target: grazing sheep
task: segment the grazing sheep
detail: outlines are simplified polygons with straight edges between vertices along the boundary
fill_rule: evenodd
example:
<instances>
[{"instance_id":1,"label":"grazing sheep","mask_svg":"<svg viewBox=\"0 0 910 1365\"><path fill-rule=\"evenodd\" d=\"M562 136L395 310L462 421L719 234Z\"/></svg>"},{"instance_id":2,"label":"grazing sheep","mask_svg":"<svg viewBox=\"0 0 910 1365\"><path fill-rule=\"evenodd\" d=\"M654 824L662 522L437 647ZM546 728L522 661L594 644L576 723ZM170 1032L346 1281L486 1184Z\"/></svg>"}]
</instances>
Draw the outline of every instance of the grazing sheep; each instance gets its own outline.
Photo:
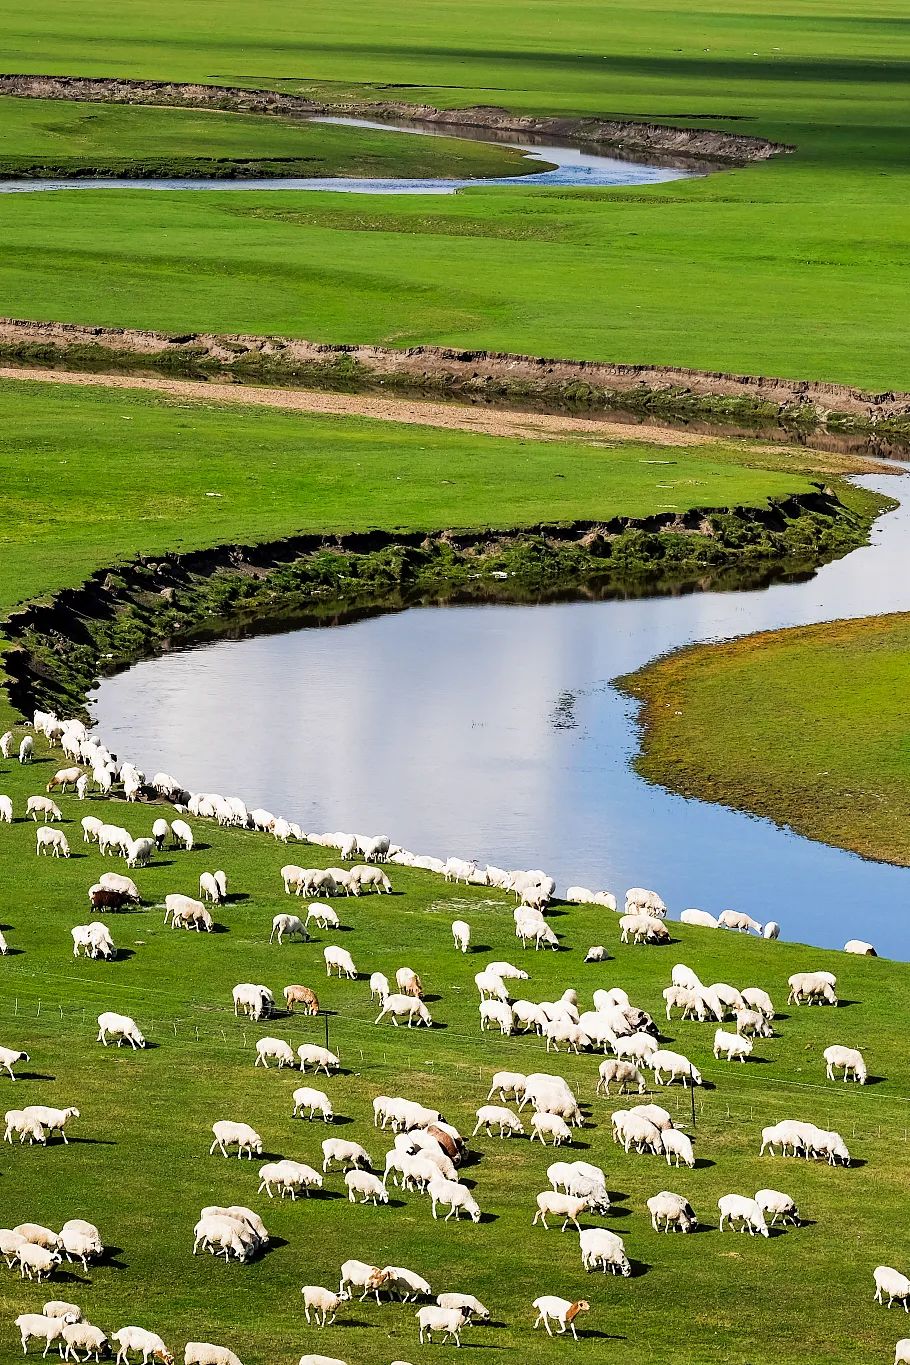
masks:
<instances>
[{"instance_id":1,"label":"grazing sheep","mask_svg":"<svg viewBox=\"0 0 910 1365\"><path fill-rule=\"evenodd\" d=\"M662 920L646 915L635 914L621 916L619 922L622 943L632 942L633 944L652 943L661 943L669 941L669 932Z\"/></svg>"},{"instance_id":2,"label":"grazing sheep","mask_svg":"<svg viewBox=\"0 0 910 1365\"><path fill-rule=\"evenodd\" d=\"M688 1135L676 1128L672 1128L662 1133L662 1142L668 1165L671 1165L671 1158L675 1158L673 1163L678 1168L681 1162L690 1168L694 1168L695 1164L692 1141Z\"/></svg>"},{"instance_id":3,"label":"grazing sheep","mask_svg":"<svg viewBox=\"0 0 910 1365\"><path fill-rule=\"evenodd\" d=\"M316 1015L319 1011L319 1001L315 993L308 987L297 984L292 984L283 989L283 995L289 1013L295 1013L294 1007L298 1004L303 1005L303 1012L308 1015Z\"/></svg>"},{"instance_id":4,"label":"grazing sheep","mask_svg":"<svg viewBox=\"0 0 910 1365\"><path fill-rule=\"evenodd\" d=\"M108 1044L108 1038L116 1039L118 1048L127 1040L133 1049L146 1047L146 1041L134 1020L128 1016L112 1012L105 1012L98 1017L99 1033L96 1041L101 1041L106 1048Z\"/></svg>"},{"instance_id":5,"label":"grazing sheep","mask_svg":"<svg viewBox=\"0 0 910 1365\"><path fill-rule=\"evenodd\" d=\"M656 918L662 918L666 916L667 908L665 904L656 892L641 888L632 888L626 891L625 906L625 915L645 915Z\"/></svg>"},{"instance_id":6,"label":"grazing sheep","mask_svg":"<svg viewBox=\"0 0 910 1365\"><path fill-rule=\"evenodd\" d=\"M687 1233L694 1231L697 1226L697 1220L690 1204L684 1197L671 1192L663 1191L647 1200L647 1206L650 1213L653 1230L667 1232L678 1230Z\"/></svg>"},{"instance_id":7,"label":"grazing sheep","mask_svg":"<svg viewBox=\"0 0 910 1365\"><path fill-rule=\"evenodd\" d=\"M128 1365L130 1351L138 1351L141 1355L142 1365L148 1365L151 1360L161 1362L161 1365L174 1365L174 1359L159 1335L136 1326L127 1326L111 1334L111 1340L118 1344L116 1360L117 1365Z\"/></svg>"},{"instance_id":8,"label":"grazing sheep","mask_svg":"<svg viewBox=\"0 0 910 1365\"><path fill-rule=\"evenodd\" d=\"M592 963L605 961L608 955L603 945L595 945L588 948L584 960L585 963Z\"/></svg>"},{"instance_id":9,"label":"grazing sheep","mask_svg":"<svg viewBox=\"0 0 910 1365\"><path fill-rule=\"evenodd\" d=\"M910 1337L897 1341L895 1349L894 1365L910 1365Z\"/></svg>"},{"instance_id":10,"label":"grazing sheep","mask_svg":"<svg viewBox=\"0 0 910 1365\"><path fill-rule=\"evenodd\" d=\"M306 1322L310 1323L310 1311L312 1310L316 1319L316 1325L323 1327L330 1325L334 1322L342 1300L341 1295L319 1286L306 1285L301 1289L301 1293L304 1297L304 1310Z\"/></svg>"},{"instance_id":11,"label":"grazing sheep","mask_svg":"<svg viewBox=\"0 0 910 1365\"><path fill-rule=\"evenodd\" d=\"M41 1246L26 1241L18 1247L14 1258L20 1268L20 1278L26 1278L40 1282L49 1276L60 1263L62 1258L59 1252L48 1250Z\"/></svg>"},{"instance_id":12,"label":"grazing sheep","mask_svg":"<svg viewBox=\"0 0 910 1365\"><path fill-rule=\"evenodd\" d=\"M348 1191L349 1202L364 1204L370 1202L375 1206L379 1203L387 1204L390 1199L382 1181L379 1177L369 1172L357 1169L346 1171L344 1181Z\"/></svg>"},{"instance_id":13,"label":"grazing sheep","mask_svg":"<svg viewBox=\"0 0 910 1365\"><path fill-rule=\"evenodd\" d=\"M662 994L665 1002L667 1020L671 1021L673 1009L679 1009L683 1019L696 1017L702 1022L707 1017L701 993L690 988L671 985L663 990Z\"/></svg>"},{"instance_id":14,"label":"grazing sheep","mask_svg":"<svg viewBox=\"0 0 910 1365\"><path fill-rule=\"evenodd\" d=\"M427 1008L418 997L401 994L391 994L385 999L380 1013L374 1021L377 1025L387 1016L391 1017L393 1024L397 1027L399 1018L407 1018L409 1029L416 1022L418 1026L422 1024L427 1027L432 1027L432 1018Z\"/></svg>"},{"instance_id":15,"label":"grazing sheep","mask_svg":"<svg viewBox=\"0 0 910 1365\"><path fill-rule=\"evenodd\" d=\"M43 1304L42 1315L61 1318L68 1317L74 1323L82 1321L82 1312L78 1305L66 1301L52 1300Z\"/></svg>"},{"instance_id":16,"label":"grazing sheep","mask_svg":"<svg viewBox=\"0 0 910 1365\"><path fill-rule=\"evenodd\" d=\"M718 919L709 913L699 909L692 908L683 910L680 914L680 922L693 926L709 928L717 928L719 923Z\"/></svg>"},{"instance_id":17,"label":"grazing sheep","mask_svg":"<svg viewBox=\"0 0 910 1365\"><path fill-rule=\"evenodd\" d=\"M795 1201L787 1194L770 1189L763 1189L756 1192L755 1200L759 1207L765 1215L771 1214L769 1226L773 1227L779 1216L785 1224L788 1220L795 1226L800 1226L800 1215Z\"/></svg>"},{"instance_id":18,"label":"grazing sheep","mask_svg":"<svg viewBox=\"0 0 910 1365\"><path fill-rule=\"evenodd\" d=\"M728 910L723 911L718 918L718 925L723 928L744 933L751 931L762 935L762 925L743 912Z\"/></svg>"},{"instance_id":19,"label":"grazing sheep","mask_svg":"<svg viewBox=\"0 0 910 1365\"><path fill-rule=\"evenodd\" d=\"M677 1079L699 1086L703 1084L702 1075L690 1060L681 1054L669 1050L659 1049L646 1059L647 1064L652 1068L656 1084L664 1084L663 1076L666 1072L668 1085Z\"/></svg>"},{"instance_id":20,"label":"grazing sheep","mask_svg":"<svg viewBox=\"0 0 910 1365\"><path fill-rule=\"evenodd\" d=\"M215 904L219 904L223 901L223 897L220 885L216 879L216 875L208 872L204 872L200 875L199 882L199 890L202 898Z\"/></svg>"},{"instance_id":21,"label":"grazing sheep","mask_svg":"<svg viewBox=\"0 0 910 1365\"><path fill-rule=\"evenodd\" d=\"M327 1076L332 1069L340 1069L340 1060L333 1052L319 1045L307 1044L301 1044L296 1048L301 1070L306 1071L311 1064L316 1072L323 1070Z\"/></svg>"},{"instance_id":22,"label":"grazing sheep","mask_svg":"<svg viewBox=\"0 0 910 1365\"><path fill-rule=\"evenodd\" d=\"M50 849L52 856L69 858L70 851L67 839L63 831L47 826L42 826L37 829L36 842L36 852L39 856Z\"/></svg>"},{"instance_id":23,"label":"grazing sheep","mask_svg":"<svg viewBox=\"0 0 910 1365\"><path fill-rule=\"evenodd\" d=\"M780 933L780 925L775 921L768 921L765 925L762 935L765 940L778 940Z\"/></svg>"},{"instance_id":24,"label":"grazing sheep","mask_svg":"<svg viewBox=\"0 0 910 1365\"><path fill-rule=\"evenodd\" d=\"M134 881L128 876L112 872L105 872L99 879L98 886L104 890L118 892L127 900L138 905L141 901L138 889Z\"/></svg>"},{"instance_id":25,"label":"grazing sheep","mask_svg":"<svg viewBox=\"0 0 910 1365\"><path fill-rule=\"evenodd\" d=\"M28 1343L34 1338L45 1343L44 1357L46 1357L52 1343L62 1339L65 1322L64 1318L33 1313L23 1313L16 1318L14 1324L20 1333L23 1353L27 1353Z\"/></svg>"},{"instance_id":26,"label":"grazing sheep","mask_svg":"<svg viewBox=\"0 0 910 1365\"><path fill-rule=\"evenodd\" d=\"M390 1278L385 1287L390 1296L396 1294L400 1297L402 1302L415 1302L421 1296L432 1297L432 1291L431 1286L425 1278L405 1267L393 1266L387 1266L383 1268L389 1273Z\"/></svg>"},{"instance_id":27,"label":"grazing sheep","mask_svg":"<svg viewBox=\"0 0 910 1365\"><path fill-rule=\"evenodd\" d=\"M379 999L383 1005L391 993L389 979L381 972L373 972L369 979L371 999Z\"/></svg>"},{"instance_id":28,"label":"grazing sheep","mask_svg":"<svg viewBox=\"0 0 910 1365\"><path fill-rule=\"evenodd\" d=\"M662 1131L646 1116L627 1110L617 1110L611 1116L613 1139L620 1142L627 1153L634 1147L637 1152L642 1153L649 1151L653 1154L661 1154L664 1149Z\"/></svg>"},{"instance_id":29,"label":"grazing sheep","mask_svg":"<svg viewBox=\"0 0 910 1365\"><path fill-rule=\"evenodd\" d=\"M263 1017L267 1018L272 1013L273 999L271 992L263 986L250 983L242 983L235 986L232 991L232 996L235 1016L244 1015L258 1022Z\"/></svg>"},{"instance_id":30,"label":"grazing sheep","mask_svg":"<svg viewBox=\"0 0 910 1365\"><path fill-rule=\"evenodd\" d=\"M194 837L193 832L189 824L180 818L171 823L171 832L176 847L182 846L185 851L192 851L194 844Z\"/></svg>"},{"instance_id":31,"label":"grazing sheep","mask_svg":"<svg viewBox=\"0 0 910 1365\"><path fill-rule=\"evenodd\" d=\"M44 1130L48 1137L58 1132L63 1140L64 1144L68 1145L65 1130L66 1124L72 1119L81 1117L79 1109L74 1107L57 1108L40 1105L32 1105L25 1108L22 1112L26 1117L37 1122Z\"/></svg>"},{"instance_id":32,"label":"grazing sheep","mask_svg":"<svg viewBox=\"0 0 910 1365\"><path fill-rule=\"evenodd\" d=\"M334 967L339 978L344 975L351 980L357 980L358 972L349 951L335 945L329 945L323 951L323 955L326 965L326 975L331 977Z\"/></svg>"},{"instance_id":33,"label":"grazing sheep","mask_svg":"<svg viewBox=\"0 0 910 1365\"><path fill-rule=\"evenodd\" d=\"M548 1231L549 1227L546 1221L546 1214L563 1219L561 1231L564 1232L571 1222L580 1234L581 1228L577 1218L591 1206L588 1196L573 1196L549 1190L539 1192L536 1198L537 1210L532 1221L532 1227L539 1222Z\"/></svg>"},{"instance_id":34,"label":"grazing sheep","mask_svg":"<svg viewBox=\"0 0 910 1365\"><path fill-rule=\"evenodd\" d=\"M753 1046L751 1038L727 1032L722 1029L717 1029L714 1036L713 1053L716 1060L725 1055L727 1062L737 1058L742 1064L752 1054Z\"/></svg>"},{"instance_id":35,"label":"grazing sheep","mask_svg":"<svg viewBox=\"0 0 910 1365\"><path fill-rule=\"evenodd\" d=\"M7 1048L0 1047L0 1069L6 1070L12 1080L16 1079L12 1069L13 1065L21 1061L30 1062L30 1056L25 1052Z\"/></svg>"},{"instance_id":36,"label":"grazing sheep","mask_svg":"<svg viewBox=\"0 0 910 1365\"><path fill-rule=\"evenodd\" d=\"M364 1301L372 1293L379 1305L379 1290L385 1286L391 1277L386 1270L355 1260L347 1260L342 1264L339 1291L340 1299L352 1299L354 1290L361 1289L360 1302Z\"/></svg>"},{"instance_id":37,"label":"grazing sheep","mask_svg":"<svg viewBox=\"0 0 910 1365\"><path fill-rule=\"evenodd\" d=\"M877 953L873 945L866 941L855 939L851 939L845 945L843 951L849 954L876 957Z\"/></svg>"},{"instance_id":38,"label":"grazing sheep","mask_svg":"<svg viewBox=\"0 0 910 1365\"><path fill-rule=\"evenodd\" d=\"M310 921L312 920L323 930L340 928L340 922L337 912L329 906L314 901L308 908L305 924L308 930Z\"/></svg>"},{"instance_id":39,"label":"grazing sheep","mask_svg":"<svg viewBox=\"0 0 910 1365\"><path fill-rule=\"evenodd\" d=\"M488 1136L492 1136L493 1127L498 1128L498 1136L502 1138L518 1134L523 1135L525 1130L521 1120L509 1109L502 1107L488 1104L480 1107L476 1112L477 1122L471 1137L476 1136L483 1126Z\"/></svg>"},{"instance_id":40,"label":"grazing sheep","mask_svg":"<svg viewBox=\"0 0 910 1365\"><path fill-rule=\"evenodd\" d=\"M261 1155L263 1150L262 1138L253 1128L244 1123L221 1120L212 1125L214 1140L210 1147L210 1156L218 1148L224 1157L229 1157L228 1146L236 1146L238 1160L246 1151L247 1159L251 1159L253 1154Z\"/></svg>"},{"instance_id":41,"label":"grazing sheep","mask_svg":"<svg viewBox=\"0 0 910 1365\"><path fill-rule=\"evenodd\" d=\"M754 1009L743 1009L736 1011L735 1017L736 1021L736 1031L741 1037L753 1036L769 1038L773 1036L773 1031L764 1013Z\"/></svg>"},{"instance_id":42,"label":"grazing sheep","mask_svg":"<svg viewBox=\"0 0 910 1365\"><path fill-rule=\"evenodd\" d=\"M610 1083L616 1083L621 1093L625 1093L627 1086L636 1086L639 1094L645 1093L647 1086L646 1080L639 1068L631 1061L609 1058L600 1063L597 1093L610 1094Z\"/></svg>"},{"instance_id":43,"label":"grazing sheep","mask_svg":"<svg viewBox=\"0 0 910 1365\"><path fill-rule=\"evenodd\" d=\"M304 1110L308 1110L308 1116L311 1120L317 1112L322 1116L324 1122L331 1122L334 1117L334 1113L331 1101L325 1093L317 1089L308 1087L300 1087L294 1091L292 1096L294 1103L292 1117L302 1116Z\"/></svg>"},{"instance_id":44,"label":"grazing sheep","mask_svg":"<svg viewBox=\"0 0 910 1365\"><path fill-rule=\"evenodd\" d=\"M587 1198L590 1208L594 1211L608 1215L611 1205L610 1197L606 1187L606 1178L602 1169L584 1161L554 1162L547 1169L547 1175L554 1191L561 1190L568 1195Z\"/></svg>"},{"instance_id":45,"label":"grazing sheep","mask_svg":"<svg viewBox=\"0 0 910 1365\"><path fill-rule=\"evenodd\" d=\"M18 752L18 760L20 764L26 764L31 763L33 756L34 744L31 736L25 736L21 741Z\"/></svg>"},{"instance_id":46,"label":"grazing sheep","mask_svg":"<svg viewBox=\"0 0 910 1365\"><path fill-rule=\"evenodd\" d=\"M835 1045L831 1045L824 1050L823 1055L826 1065L826 1075L829 1080L834 1080L835 1069L843 1068L843 1081L846 1082L851 1076L855 1082L865 1085L867 1081L867 1073L866 1064L861 1052L856 1049Z\"/></svg>"},{"instance_id":47,"label":"grazing sheep","mask_svg":"<svg viewBox=\"0 0 910 1365\"><path fill-rule=\"evenodd\" d=\"M365 890L375 890L379 893L392 894L392 885L389 878L380 867L372 866L355 866L350 870L349 879L349 890L353 895L358 895Z\"/></svg>"},{"instance_id":48,"label":"grazing sheep","mask_svg":"<svg viewBox=\"0 0 910 1365\"><path fill-rule=\"evenodd\" d=\"M490 1317L490 1312L475 1296L453 1292L447 1292L437 1296L437 1303L439 1307L457 1309L463 1312L468 1321L475 1319L482 1321L488 1321Z\"/></svg>"},{"instance_id":49,"label":"grazing sheep","mask_svg":"<svg viewBox=\"0 0 910 1365\"><path fill-rule=\"evenodd\" d=\"M583 1267L587 1271L600 1269L603 1273L620 1274L626 1279L631 1275L631 1263L625 1251L623 1240L620 1236L610 1230L599 1228L587 1228L580 1233L579 1242Z\"/></svg>"},{"instance_id":50,"label":"grazing sheep","mask_svg":"<svg viewBox=\"0 0 910 1365\"><path fill-rule=\"evenodd\" d=\"M535 1299L532 1306L538 1313L534 1326L534 1330L542 1324L550 1337L554 1335L550 1327L551 1320L559 1324L557 1334L563 1335L569 1328L574 1339L578 1340L575 1325L575 1319L580 1313L589 1311L590 1305L585 1299L573 1302L553 1295L546 1295Z\"/></svg>"},{"instance_id":51,"label":"grazing sheep","mask_svg":"<svg viewBox=\"0 0 910 1365\"><path fill-rule=\"evenodd\" d=\"M910 1297L910 1279L894 1268L883 1266L877 1266L873 1273L875 1286L874 1301L880 1304L884 1302L884 1295L888 1295L888 1302L886 1306L890 1309L895 1301L903 1303L905 1313L909 1311L908 1304Z\"/></svg>"},{"instance_id":52,"label":"grazing sheep","mask_svg":"<svg viewBox=\"0 0 910 1365\"><path fill-rule=\"evenodd\" d=\"M281 945L285 937L297 936L308 942L310 937L303 921L296 915L284 913L278 913L272 919L272 929L269 939L269 944L277 940L278 945Z\"/></svg>"},{"instance_id":53,"label":"grazing sheep","mask_svg":"<svg viewBox=\"0 0 910 1365\"><path fill-rule=\"evenodd\" d=\"M227 1348L209 1343L189 1342L185 1345L184 1356L184 1365L243 1365L237 1355Z\"/></svg>"},{"instance_id":54,"label":"grazing sheep","mask_svg":"<svg viewBox=\"0 0 910 1365\"><path fill-rule=\"evenodd\" d=\"M126 857L127 865L132 867L143 866L147 865L155 848L155 841L151 838L140 837L131 841Z\"/></svg>"},{"instance_id":55,"label":"grazing sheep","mask_svg":"<svg viewBox=\"0 0 910 1365\"><path fill-rule=\"evenodd\" d=\"M463 953L467 953L469 946L471 934L470 927L467 922L461 920L457 920L452 923L451 927L453 938L454 946Z\"/></svg>"},{"instance_id":56,"label":"grazing sheep","mask_svg":"<svg viewBox=\"0 0 910 1365\"><path fill-rule=\"evenodd\" d=\"M462 1212L469 1215L474 1223L480 1223L481 1211L470 1191L464 1185L437 1175L429 1182L428 1191L431 1201L433 1219L437 1219L437 1207L448 1205L450 1210L443 1221L447 1221L454 1216L457 1222Z\"/></svg>"},{"instance_id":57,"label":"grazing sheep","mask_svg":"<svg viewBox=\"0 0 910 1365\"><path fill-rule=\"evenodd\" d=\"M254 1066L261 1065L268 1070L268 1058L277 1060L279 1070L286 1066L294 1067L296 1062L295 1054L289 1043L281 1039L267 1036L259 1039L256 1044L256 1055Z\"/></svg>"},{"instance_id":58,"label":"grazing sheep","mask_svg":"<svg viewBox=\"0 0 910 1365\"><path fill-rule=\"evenodd\" d=\"M432 1343L434 1332L441 1333L443 1344L450 1337L459 1348L461 1343L460 1333L467 1320L465 1313L461 1309L443 1308L435 1305L421 1307L416 1314L419 1325L419 1340L422 1345L426 1341Z\"/></svg>"},{"instance_id":59,"label":"grazing sheep","mask_svg":"<svg viewBox=\"0 0 910 1365\"><path fill-rule=\"evenodd\" d=\"M482 1032L494 1026L498 1027L502 1036L508 1036L512 1033L515 1022L515 1015L510 1005L500 1000L483 1000L479 1006L480 1027Z\"/></svg>"},{"instance_id":60,"label":"grazing sheep","mask_svg":"<svg viewBox=\"0 0 910 1365\"><path fill-rule=\"evenodd\" d=\"M272 1184L276 1185L281 1199L290 1194L292 1201L296 1201L297 1193L302 1191L305 1197L309 1197L309 1189L314 1188L321 1189L323 1185L323 1176L307 1164L287 1159L265 1165L259 1169L260 1182L258 1192L264 1191L272 1198Z\"/></svg>"},{"instance_id":61,"label":"grazing sheep","mask_svg":"<svg viewBox=\"0 0 910 1365\"><path fill-rule=\"evenodd\" d=\"M614 1049L617 1058L621 1060L638 1062L650 1065L651 1059L659 1049L658 1042L648 1033L634 1033L628 1036L617 1038Z\"/></svg>"},{"instance_id":62,"label":"grazing sheep","mask_svg":"<svg viewBox=\"0 0 910 1365\"><path fill-rule=\"evenodd\" d=\"M835 990L836 978L830 978L830 974L815 972L803 972L791 975L788 979L789 990L788 1003L801 1004L824 1003L836 1006L838 1002Z\"/></svg>"},{"instance_id":63,"label":"grazing sheep","mask_svg":"<svg viewBox=\"0 0 910 1365\"><path fill-rule=\"evenodd\" d=\"M719 1230L723 1231L726 1223L732 1231L736 1222L741 1224L739 1231L748 1231L752 1237L757 1233L767 1238L770 1234L763 1212L755 1199L734 1194L721 1196L718 1205L720 1213Z\"/></svg>"},{"instance_id":64,"label":"grazing sheep","mask_svg":"<svg viewBox=\"0 0 910 1365\"><path fill-rule=\"evenodd\" d=\"M743 1001L747 1007L760 1013L769 1021L775 1018L775 1009L769 994L760 988L749 987L742 991Z\"/></svg>"},{"instance_id":65,"label":"grazing sheep","mask_svg":"<svg viewBox=\"0 0 910 1365\"><path fill-rule=\"evenodd\" d=\"M563 1119L557 1115L538 1111L533 1115L531 1123L531 1142L536 1138L546 1147L546 1137L552 1138L552 1145L560 1145L564 1143L571 1143L572 1137L571 1130Z\"/></svg>"},{"instance_id":66,"label":"grazing sheep","mask_svg":"<svg viewBox=\"0 0 910 1365\"><path fill-rule=\"evenodd\" d=\"M334 1161L343 1167L360 1168L369 1169L373 1167L373 1162L368 1152L358 1143L349 1140L339 1139L325 1139L321 1145L324 1158L322 1168L323 1172L327 1171Z\"/></svg>"},{"instance_id":67,"label":"grazing sheep","mask_svg":"<svg viewBox=\"0 0 910 1365\"><path fill-rule=\"evenodd\" d=\"M9 758L14 742L14 734L12 730L6 730L0 738L0 754L4 758Z\"/></svg>"},{"instance_id":68,"label":"grazing sheep","mask_svg":"<svg viewBox=\"0 0 910 1365\"><path fill-rule=\"evenodd\" d=\"M489 1101L497 1090L502 1100L513 1096L518 1099L523 1095L527 1077L522 1073L503 1071L494 1073L487 1098Z\"/></svg>"},{"instance_id":69,"label":"grazing sheep","mask_svg":"<svg viewBox=\"0 0 910 1365\"><path fill-rule=\"evenodd\" d=\"M108 960L112 960L116 955L116 950L109 932L105 926L97 922L93 922L87 925L75 926L71 931L73 942L73 956L78 957L81 949L85 955L94 959L101 956Z\"/></svg>"},{"instance_id":70,"label":"grazing sheep","mask_svg":"<svg viewBox=\"0 0 910 1365\"><path fill-rule=\"evenodd\" d=\"M396 970L396 985L399 993L421 997L423 993L421 980L417 973L410 967L402 967Z\"/></svg>"}]
</instances>

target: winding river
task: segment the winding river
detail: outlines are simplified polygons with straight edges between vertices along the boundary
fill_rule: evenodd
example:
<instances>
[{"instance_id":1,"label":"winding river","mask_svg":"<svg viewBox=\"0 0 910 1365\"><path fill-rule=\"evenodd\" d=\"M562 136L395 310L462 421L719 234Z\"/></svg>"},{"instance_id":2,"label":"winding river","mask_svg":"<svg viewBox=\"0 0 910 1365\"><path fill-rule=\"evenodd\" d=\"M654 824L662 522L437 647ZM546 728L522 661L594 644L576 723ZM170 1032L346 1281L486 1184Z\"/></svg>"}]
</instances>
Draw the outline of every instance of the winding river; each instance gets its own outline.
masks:
<instances>
[{"instance_id":1,"label":"winding river","mask_svg":"<svg viewBox=\"0 0 910 1365\"><path fill-rule=\"evenodd\" d=\"M910 608L910 500L878 522L870 544L803 581L758 590L545 605L417 608L333 627L318 627L211 644L143 663L102 684L91 705L106 740L151 770L171 770L191 788L241 794L250 805L262 804L311 829L382 831L419 852L462 855L503 866L544 867L560 880L622 892L629 885L654 886L676 914L689 905L717 912L730 905L781 923L783 937L838 948L853 935L871 939L883 955L910 959L906 907L910 894L910 870L868 862L738 812L675 796L644 783L629 766L637 747L635 705L612 688L610 680L673 648L762 630ZM877 474L861 481L895 497L901 483Z\"/></svg>"},{"instance_id":2,"label":"winding river","mask_svg":"<svg viewBox=\"0 0 910 1365\"><path fill-rule=\"evenodd\" d=\"M648 185L701 175L719 168L713 164L694 161L688 166L660 164L657 156L648 164L597 153L590 144L580 147L565 143L538 145L505 134L492 135L476 129L454 129L449 125L432 125L413 122L377 122L363 119L323 117L312 121L418 136L441 136L471 141L491 141L522 152L527 158L544 164L547 169L519 176L476 179L433 178L280 177L260 178L138 178L84 177L10 180L0 181L0 193L25 193L61 190L273 191L290 190L347 192L351 193L445 195L473 186L522 186L596 188Z\"/></svg>"}]
</instances>

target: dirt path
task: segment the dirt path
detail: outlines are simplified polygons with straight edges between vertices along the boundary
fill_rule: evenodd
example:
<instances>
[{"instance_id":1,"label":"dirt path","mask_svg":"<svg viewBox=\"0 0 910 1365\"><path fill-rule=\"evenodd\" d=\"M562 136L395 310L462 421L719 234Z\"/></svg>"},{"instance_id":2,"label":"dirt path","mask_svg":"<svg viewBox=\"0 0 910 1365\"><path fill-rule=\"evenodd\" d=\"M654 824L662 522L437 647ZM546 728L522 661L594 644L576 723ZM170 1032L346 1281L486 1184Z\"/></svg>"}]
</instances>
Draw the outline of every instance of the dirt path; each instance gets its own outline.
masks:
<instances>
[{"instance_id":1,"label":"dirt path","mask_svg":"<svg viewBox=\"0 0 910 1365\"><path fill-rule=\"evenodd\" d=\"M655 445L682 447L720 443L721 438L683 430L556 414L518 412L495 408L478 408L438 402L362 394L349 394L122 375L86 373L0 366L0 378L42 383L104 387L125 390L142 390L201 403L268 407L329 416L349 416L505 437L520 437L540 440L585 439L605 441L639 439Z\"/></svg>"}]
</instances>

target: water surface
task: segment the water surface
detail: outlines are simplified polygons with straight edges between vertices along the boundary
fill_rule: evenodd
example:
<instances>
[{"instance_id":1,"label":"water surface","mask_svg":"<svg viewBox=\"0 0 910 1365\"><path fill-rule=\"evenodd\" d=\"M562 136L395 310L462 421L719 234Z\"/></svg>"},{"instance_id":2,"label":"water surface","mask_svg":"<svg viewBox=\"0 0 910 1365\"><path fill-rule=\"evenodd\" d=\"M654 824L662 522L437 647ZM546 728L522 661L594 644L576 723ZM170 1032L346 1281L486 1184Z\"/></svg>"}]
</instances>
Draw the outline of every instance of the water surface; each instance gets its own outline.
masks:
<instances>
[{"instance_id":1,"label":"water surface","mask_svg":"<svg viewBox=\"0 0 910 1365\"><path fill-rule=\"evenodd\" d=\"M673 795L644 783L629 766L636 750L635 705L616 691L609 680L683 644L836 618L910 609L910 502L879 521L870 546L824 568L810 581L753 591L547 605L420 608L334 626L220 642L144 663L102 684L92 709L106 740L148 769L172 771L192 789L235 793L299 821L306 828L385 832L417 852L466 856L508 867L544 867L560 880L622 892L629 885L655 886L675 914L691 905L717 912L730 905L782 923L783 936L837 948L852 936L870 938L883 954L910 959L910 872L819 845L753 817ZM862 482L893 495L902 491L899 482L876 475Z\"/></svg>"}]
</instances>

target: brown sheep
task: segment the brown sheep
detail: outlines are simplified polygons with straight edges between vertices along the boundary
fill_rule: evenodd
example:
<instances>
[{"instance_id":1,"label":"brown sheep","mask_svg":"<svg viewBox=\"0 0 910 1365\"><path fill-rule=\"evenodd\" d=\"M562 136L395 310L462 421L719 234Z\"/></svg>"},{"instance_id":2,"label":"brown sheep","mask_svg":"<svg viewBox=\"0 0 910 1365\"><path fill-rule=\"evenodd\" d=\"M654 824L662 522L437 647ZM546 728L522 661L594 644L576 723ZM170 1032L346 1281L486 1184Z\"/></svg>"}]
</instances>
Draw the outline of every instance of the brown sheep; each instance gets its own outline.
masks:
<instances>
[{"instance_id":1,"label":"brown sheep","mask_svg":"<svg viewBox=\"0 0 910 1365\"><path fill-rule=\"evenodd\" d=\"M283 994L289 1012L293 1013L295 1004L302 1004L305 1014L316 1015L319 1011L319 1004L318 997L309 987L293 983L284 989Z\"/></svg>"}]
</instances>

